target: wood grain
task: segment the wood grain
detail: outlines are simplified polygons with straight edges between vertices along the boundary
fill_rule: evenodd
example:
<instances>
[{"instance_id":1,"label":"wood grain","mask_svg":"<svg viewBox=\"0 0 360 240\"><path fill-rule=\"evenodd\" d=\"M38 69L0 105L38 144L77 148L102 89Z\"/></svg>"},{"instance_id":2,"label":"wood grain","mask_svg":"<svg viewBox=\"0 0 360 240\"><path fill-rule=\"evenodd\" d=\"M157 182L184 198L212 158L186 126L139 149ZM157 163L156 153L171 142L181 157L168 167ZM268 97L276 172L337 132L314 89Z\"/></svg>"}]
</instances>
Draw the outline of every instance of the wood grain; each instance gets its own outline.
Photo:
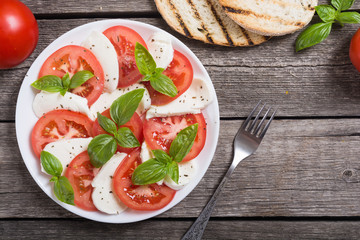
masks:
<instances>
[{"instance_id":1,"label":"wood grain","mask_svg":"<svg viewBox=\"0 0 360 240\"><path fill-rule=\"evenodd\" d=\"M165 221L149 220L133 224L104 224L91 221L81 220L74 221L54 220L35 221L33 220L14 220L10 221L0 221L0 225L3 229L2 240L15 239L76 239L84 239L88 240L97 239L112 239L116 238L125 239L180 239L192 222L188 220L183 221L171 220ZM331 221L316 222L310 221L233 221L210 220L204 234L203 239L290 239L349 239L359 239L360 233L360 222L350 221L343 222Z\"/></svg>"},{"instance_id":2,"label":"wood grain","mask_svg":"<svg viewBox=\"0 0 360 240\"><path fill-rule=\"evenodd\" d=\"M261 146L255 154L242 162L224 189L223 195L219 200L212 216L219 217L246 217L265 216L269 217L284 216L359 216L360 176L359 168L360 144L360 119L326 119L322 120L276 120L272 125ZM0 133L2 137L0 141L1 162L0 189L1 198L0 203L0 218L62 218L75 216L63 209L46 196L31 178L21 158L16 142L13 123L0 123ZM232 153L232 142L234 134L240 125L241 121L221 121L221 132L217 150L213 161L205 176L195 190L179 204L172 209L161 215L160 218L175 217L196 217L200 212L212 194L230 164Z\"/></svg>"},{"instance_id":3,"label":"wood grain","mask_svg":"<svg viewBox=\"0 0 360 240\"><path fill-rule=\"evenodd\" d=\"M175 33L160 19L137 19L137 20L155 25L172 33L192 49L205 66L211 77L218 95L221 113L221 117L245 117L250 108L261 98L279 106L278 116L294 117L329 116L360 116L360 110L358 106L360 98L360 76L349 60L348 49L351 37L357 26L353 25L346 26L342 29L334 29L332 34L324 43L298 54L294 53L294 45L296 34L273 39L265 44L252 48L231 48L216 46L211 47L198 41L188 39ZM77 19L76 21L70 20L57 20L58 25L54 25L52 20L39 20L40 38L38 46L29 59L19 66L10 70L0 72L0 88L3 92L0 96L0 121L13 121L17 96L22 80L31 64L43 49L61 34L77 26L93 21L93 19Z\"/></svg>"}]
</instances>

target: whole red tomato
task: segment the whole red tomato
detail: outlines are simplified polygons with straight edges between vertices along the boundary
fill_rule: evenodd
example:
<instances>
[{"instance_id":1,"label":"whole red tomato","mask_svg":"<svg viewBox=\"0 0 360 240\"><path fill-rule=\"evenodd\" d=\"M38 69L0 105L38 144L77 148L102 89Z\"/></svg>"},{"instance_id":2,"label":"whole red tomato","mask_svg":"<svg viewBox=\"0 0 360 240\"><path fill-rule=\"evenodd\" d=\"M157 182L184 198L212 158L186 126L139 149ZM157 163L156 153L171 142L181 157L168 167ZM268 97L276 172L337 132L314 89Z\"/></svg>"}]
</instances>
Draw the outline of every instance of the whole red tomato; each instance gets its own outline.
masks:
<instances>
[{"instance_id":1,"label":"whole red tomato","mask_svg":"<svg viewBox=\"0 0 360 240\"><path fill-rule=\"evenodd\" d=\"M350 45L349 54L352 64L355 66L358 71L360 71L360 28L359 28L352 38Z\"/></svg>"},{"instance_id":2,"label":"whole red tomato","mask_svg":"<svg viewBox=\"0 0 360 240\"><path fill-rule=\"evenodd\" d=\"M27 6L18 0L0 0L0 69L5 69L13 67L21 63L32 53L36 46L38 39L38 26L34 16Z\"/></svg>"}]
</instances>

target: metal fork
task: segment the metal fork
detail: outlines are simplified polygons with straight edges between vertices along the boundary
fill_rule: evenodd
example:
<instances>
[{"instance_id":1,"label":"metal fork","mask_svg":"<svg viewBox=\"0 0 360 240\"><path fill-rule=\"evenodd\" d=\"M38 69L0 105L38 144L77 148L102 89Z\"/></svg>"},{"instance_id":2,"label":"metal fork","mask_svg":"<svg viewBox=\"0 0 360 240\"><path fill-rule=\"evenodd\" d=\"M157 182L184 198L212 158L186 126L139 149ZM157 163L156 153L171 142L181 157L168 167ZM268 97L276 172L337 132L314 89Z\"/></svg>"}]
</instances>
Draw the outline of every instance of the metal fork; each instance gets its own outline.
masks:
<instances>
[{"instance_id":1,"label":"metal fork","mask_svg":"<svg viewBox=\"0 0 360 240\"><path fill-rule=\"evenodd\" d=\"M261 102L261 99L244 122L239 129L234 139L234 154L233 161L230 167L210 200L202 211L197 219L189 229L183 237L182 240L186 240L201 239L202 236L221 191L224 186L239 163L244 159L251 155L256 151L260 144L271 123L274 117L277 110L276 108L264 127L264 124L269 113L271 109L270 105L260 122L258 122L261 112L265 109L266 104L263 105L253 121L252 118L256 110Z\"/></svg>"}]
</instances>

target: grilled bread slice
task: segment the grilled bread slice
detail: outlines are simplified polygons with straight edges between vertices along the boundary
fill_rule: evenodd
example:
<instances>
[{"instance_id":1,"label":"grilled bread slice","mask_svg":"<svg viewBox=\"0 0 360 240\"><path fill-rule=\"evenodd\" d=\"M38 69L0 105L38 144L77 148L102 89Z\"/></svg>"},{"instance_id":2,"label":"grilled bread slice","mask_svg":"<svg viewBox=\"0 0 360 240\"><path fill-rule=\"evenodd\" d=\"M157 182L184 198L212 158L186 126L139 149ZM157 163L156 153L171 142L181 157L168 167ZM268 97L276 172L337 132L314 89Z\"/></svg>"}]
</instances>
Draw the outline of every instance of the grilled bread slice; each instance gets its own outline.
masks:
<instances>
[{"instance_id":1,"label":"grilled bread slice","mask_svg":"<svg viewBox=\"0 0 360 240\"><path fill-rule=\"evenodd\" d=\"M217 0L155 0L156 5L161 15L172 28L178 32L190 38L196 39L208 43L229 46L248 46L260 44L268 40L270 38L255 33L249 32L241 27L228 17Z\"/></svg>"},{"instance_id":2,"label":"grilled bread slice","mask_svg":"<svg viewBox=\"0 0 360 240\"><path fill-rule=\"evenodd\" d=\"M292 33L306 26L311 20L315 11L314 7L317 5L318 0L219 0L220 3L227 14L231 18L241 26L250 31L267 36L278 36Z\"/></svg>"}]
</instances>

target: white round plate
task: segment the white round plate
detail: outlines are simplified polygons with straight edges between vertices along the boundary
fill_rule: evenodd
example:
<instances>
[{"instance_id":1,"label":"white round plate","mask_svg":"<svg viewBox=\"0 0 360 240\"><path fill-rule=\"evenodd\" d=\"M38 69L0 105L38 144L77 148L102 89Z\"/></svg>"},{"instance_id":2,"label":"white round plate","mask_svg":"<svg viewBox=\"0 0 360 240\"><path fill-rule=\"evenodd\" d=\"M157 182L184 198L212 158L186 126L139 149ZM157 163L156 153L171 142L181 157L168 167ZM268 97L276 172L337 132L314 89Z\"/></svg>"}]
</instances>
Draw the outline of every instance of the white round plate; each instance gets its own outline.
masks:
<instances>
[{"instance_id":1,"label":"white round plate","mask_svg":"<svg viewBox=\"0 0 360 240\"><path fill-rule=\"evenodd\" d=\"M41 172L39 159L37 159L31 148L30 137L32 129L38 119L32 110L32 102L37 92L29 85L36 80L40 69L45 60L55 51L63 46L71 44L80 45L85 38L94 30L102 32L111 26L121 25L129 27L139 33L146 42L149 39L152 33L159 31L164 32L161 29L144 23L120 19L118 20L106 20L89 23L75 28L62 35L54 41L39 55L30 68L23 81L19 94L16 107L16 133L18 143L22 157L31 175L44 192L57 203L66 209L82 217L101 222L116 223L125 223L134 222L150 218L162 213L176 205L190 193L201 180L208 168L213 158L217 143L219 132L219 111L217 97L209 75L199 60L190 49L179 40L172 35L172 41L174 48L184 54L190 61L193 67L194 73L194 77L198 77L206 80L209 84L214 97L212 103L203 111L207 124L207 136L205 146L201 153L194 161L198 161L198 174L186 187L176 192L175 196L171 202L165 207L156 211L138 211L129 209L118 215L110 215L99 212L91 212L83 210L75 206L69 205L58 201L53 193L52 184L49 176Z\"/></svg>"}]
</instances>

